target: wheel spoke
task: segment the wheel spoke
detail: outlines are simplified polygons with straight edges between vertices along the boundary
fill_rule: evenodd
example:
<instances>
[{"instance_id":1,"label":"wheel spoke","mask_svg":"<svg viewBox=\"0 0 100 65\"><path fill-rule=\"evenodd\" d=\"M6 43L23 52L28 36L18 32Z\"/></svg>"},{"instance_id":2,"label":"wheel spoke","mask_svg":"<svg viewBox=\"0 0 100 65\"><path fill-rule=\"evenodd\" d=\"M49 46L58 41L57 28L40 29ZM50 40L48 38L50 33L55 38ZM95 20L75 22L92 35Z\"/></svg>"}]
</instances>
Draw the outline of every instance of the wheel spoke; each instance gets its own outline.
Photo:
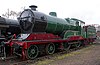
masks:
<instances>
[{"instance_id":1,"label":"wheel spoke","mask_svg":"<svg viewBox=\"0 0 100 65\"><path fill-rule=\"evenodd\" d=\"M63 43L64 49L65 50L69 50L71 46L71 44L65 43Z\"/></svg>"},{"instance_id":2,"label":"wheel spoke","mask_svg":"<svg viewBox=\"0 0 100 65\"><path fill-rule=\"evenodd\" d=\"M80 40L79 42L75 44L76 47L80 47L82 43L81 42Z\"/></svg>"},{"instance_id":3,"label":"wheel spoke","mask_svg":"<svg viewBox=\"0 0 100 65\"><path fill-rule=\"evenodd\" d=\"M46 53L49 54L53 54L55 51L55 45L53 43L49 43L51 44L46 45Z\"/></svg>"},{"instance_id":4,"label":"wheel spoke","mask_svg":"<svg viewBox=\"0 0 100 65\"><path fill-rule=\"evenodd\" d=\"M31 45L27 50L27 56L29 59L33 59L37 57L38 55L38 47L35 45Z\"/></svg>"},{"instance_id":5,"label":"wheel spoke","mask_svg":"<svg viewBox=\"0 0 100 65\"><path fill-rule=\"evenodd\" d=\"M31 57L32 57L32 54L28 55Z\"/></svg>"}]
</instances>

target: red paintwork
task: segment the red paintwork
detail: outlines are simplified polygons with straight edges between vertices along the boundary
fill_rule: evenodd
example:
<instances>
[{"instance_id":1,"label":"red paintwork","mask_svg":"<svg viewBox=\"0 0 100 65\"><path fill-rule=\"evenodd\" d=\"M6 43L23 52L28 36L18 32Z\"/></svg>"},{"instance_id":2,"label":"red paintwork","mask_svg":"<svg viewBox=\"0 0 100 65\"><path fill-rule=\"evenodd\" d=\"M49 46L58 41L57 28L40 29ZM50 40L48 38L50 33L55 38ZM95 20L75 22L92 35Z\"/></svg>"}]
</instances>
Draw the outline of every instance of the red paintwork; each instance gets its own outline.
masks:
<instances>
[{"instance_id":1,"label":"red paintwork","mask_svg":"<svg viewBox=\"0 0 100 65\"><path fill-rule=\"evenodd\" d=\"M85 39L81 36L72 36L67 39L64 39L64 40L59 37L59 36L51 34L42 33L38 34L40 33L36 34L30 34L28 38L26 39L27 41L22 42L24 41L13 41L13 43L15 43L21 46L23 46L24 49L26 49L32 44L47 44L52 42L53 43L59 43L59 44L63 42L66 42L78 40L82 40ZM62 47L62 46L61 45L61 47Z\"/></svg>"},{"instance_id":2,"label":"red paintwork","mask_svg":"<svg viewBox=\"0 0 100 65\"><path fill-rule=\"evenodd\" d=\"M77 40L81 40L85 39L81 36L72 36L68 38L68 41L73 41Z\"/></svg>"},{"instance_id":3,"label":"red paintwork","mask_svg":"<svg viewBox=\"0 0 100 65\"><path fill-rule=\"evenodd\" d=\"M44 40L55 39L59 39L60 37L56 35L43 33L38 34L40 33L36 33L34 34L30 34L28 38L25 40Z\"/></svg>"},{"instance_id":4,"label":"red paintwork","mask_svg":"<svg viewBox=\"0 0 100 65\"><path fill-rule=\"evenodd\" d=\"M51 34L45 33L37 33L33 34L30 34L26 40L27 41L12 41L10 44L11 47L13 44L17 44L21 46L22 46L22 58L24 61L26 56L25 55L25 49L27 49L30 45L43 44L47 44L52 42L53 43L59 43L60 45L61 50L63 47L62 43L65 42L75 41L79 40L83 40L85 39L81 36L72 36L66 39L61 39L59 36Z\"/></svg>"}]
</instances>

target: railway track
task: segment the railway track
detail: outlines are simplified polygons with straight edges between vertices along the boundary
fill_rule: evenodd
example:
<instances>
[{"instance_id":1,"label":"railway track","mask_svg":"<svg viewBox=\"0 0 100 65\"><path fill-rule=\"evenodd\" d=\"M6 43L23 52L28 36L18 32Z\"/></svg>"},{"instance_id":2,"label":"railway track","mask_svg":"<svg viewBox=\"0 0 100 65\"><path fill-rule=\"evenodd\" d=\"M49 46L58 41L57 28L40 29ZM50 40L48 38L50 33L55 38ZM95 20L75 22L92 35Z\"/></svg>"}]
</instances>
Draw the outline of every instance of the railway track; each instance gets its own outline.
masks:
<instances>
[{"instance_id":1,"label":"railway track","mask_svg":"<svg viewBox=\"0 0 100 65\"><path fill-rule=\"evenodd\" d=\"M41 55L37 58L33 60L27 60L23 61L19 58L16 56L8 57L5 59L4 60L0 59L0 65L5 65L3 64L12 65L22 65L33 64L37 62L38 61L43 61L45 59L50 59L55 57L56 56L62 55L63 54L67 54L74 51L79 50L83 48L85 48L90 46L92 45L88 45L86 46L82 47L84 46L82 46L78 48L72 48L67 51L63 51L65 50L61 51L63 50L58 51L55 53L51 55Z\"/></svg>"}]
</instances>

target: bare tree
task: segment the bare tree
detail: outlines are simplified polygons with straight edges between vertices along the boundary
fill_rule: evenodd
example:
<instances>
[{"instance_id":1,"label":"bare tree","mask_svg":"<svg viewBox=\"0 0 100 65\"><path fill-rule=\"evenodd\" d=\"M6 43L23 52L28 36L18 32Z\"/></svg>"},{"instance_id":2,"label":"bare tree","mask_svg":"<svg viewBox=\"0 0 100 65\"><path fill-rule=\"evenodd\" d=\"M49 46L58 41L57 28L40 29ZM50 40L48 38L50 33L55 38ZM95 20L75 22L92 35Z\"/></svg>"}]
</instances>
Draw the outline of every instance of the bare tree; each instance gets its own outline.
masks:
<instances>
[{"instance_id":1,"label":"bare tree","mask_svg":"<svg viewBox=\"0 0 100 65\"><path fill-rule=\"evenodd\" d=\"M4 14L1 15L4 17L9 18L9 9L6 10L8 11Z\"/></svg>"},{"instance_id":2,"label":"bare tree","mask_svg":"<svg viewBox=\"0 0 100 65\"><path fill-rule=\"evenodd\" d=\"M12 18L17 18L21 13L21 11L17 12L9 9L6 10L8 11L1 15L4 17L7 18L14 17ZM21 7L22 10L26 9L24 8L26 7Z\"/></svg>"}]
</instances>

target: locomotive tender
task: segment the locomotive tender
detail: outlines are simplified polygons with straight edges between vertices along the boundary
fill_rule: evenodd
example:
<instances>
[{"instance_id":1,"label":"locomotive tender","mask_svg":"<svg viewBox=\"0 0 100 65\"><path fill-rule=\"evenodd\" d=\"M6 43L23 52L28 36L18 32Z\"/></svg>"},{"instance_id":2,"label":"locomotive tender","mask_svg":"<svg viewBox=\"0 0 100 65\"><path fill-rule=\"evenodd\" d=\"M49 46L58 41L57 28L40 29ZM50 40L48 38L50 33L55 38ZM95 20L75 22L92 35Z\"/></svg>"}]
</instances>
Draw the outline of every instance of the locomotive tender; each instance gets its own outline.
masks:
<instances>
[{"instance_id":1,"label":"locomotive tender","mask_svg":"<svg viewBox=\"0 0 100 65\"><path fill-rule=\"evenodd\" d=\"M61 49L68 50L73 44L75 47L79 47L86 44L94 41L95 36L96 32L94 27L92 26L84 26L85 23L83 21L73 18L67 18L63 19L59 18L56 17L56 13L55 12L51 12L50 15L47 15L43 13L36 11L37 6L32 5L32 6L29 7L32 9L26 9L21 13L19 18L18 19L20 25L21 31L21 33L18 37L17 35L17 39L12 40L12 42L10 43L12 46L12 48L15 54L22 56L23 59L32 59L36 58L39 54L44 53L49 54L53 54L56 50ZM92 30L93 28L93 32ZM88 36L89 35L91 36Z\"/></svg>"}]
</instances>

